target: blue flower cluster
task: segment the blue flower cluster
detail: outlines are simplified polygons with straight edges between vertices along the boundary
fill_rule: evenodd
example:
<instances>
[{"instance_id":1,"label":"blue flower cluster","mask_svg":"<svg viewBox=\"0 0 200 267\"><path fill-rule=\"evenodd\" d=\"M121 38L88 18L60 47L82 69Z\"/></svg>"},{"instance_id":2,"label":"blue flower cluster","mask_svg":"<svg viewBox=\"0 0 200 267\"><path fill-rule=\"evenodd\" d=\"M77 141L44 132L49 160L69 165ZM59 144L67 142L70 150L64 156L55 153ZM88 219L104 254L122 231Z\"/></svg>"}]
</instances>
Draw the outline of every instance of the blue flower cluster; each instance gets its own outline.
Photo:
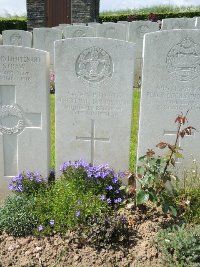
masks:
<instances>
[{"instance_id":1,"label":"blue flower cluster","mask_svg":"<svg viewBox=\"0 0 200 267\"><path fill-rule=\"evenodd\" d=\"M44 179L39 172L28 172L26 173L21 173L18 175L12 178L9 185L9 189L14 192L21 192L36 191L42 186L47 185L48 179L46 178Z\"/></svg>"},{"instance_id":2,"label":"blue flower cluster","mask_svg":"<svg viewBox=\"0 0 200 267\"><path fill-rule=\"evenodd\" d=\"M100 193L103 193L100 198L103 201L107 201L107 203L112 205L121 203L123 198L125 197L123 192L120 190L121 184L121 180L119 179L125 176L123 172L116 173L114 170L110 169L109 165L107 164L104 165L102 164L96 167L95 166L91 166L91 164L87 163L83 160L79 160L77 161L73 161L65 162L62 167L61 165L60 171L64 172L63 173L67 172L70 168L78 169L82 168L85 171L86 175L86 179L90 179L90 181L98 182L98 187L100 183L101 184L104 191Z\"/></svg>"}]
</instances>

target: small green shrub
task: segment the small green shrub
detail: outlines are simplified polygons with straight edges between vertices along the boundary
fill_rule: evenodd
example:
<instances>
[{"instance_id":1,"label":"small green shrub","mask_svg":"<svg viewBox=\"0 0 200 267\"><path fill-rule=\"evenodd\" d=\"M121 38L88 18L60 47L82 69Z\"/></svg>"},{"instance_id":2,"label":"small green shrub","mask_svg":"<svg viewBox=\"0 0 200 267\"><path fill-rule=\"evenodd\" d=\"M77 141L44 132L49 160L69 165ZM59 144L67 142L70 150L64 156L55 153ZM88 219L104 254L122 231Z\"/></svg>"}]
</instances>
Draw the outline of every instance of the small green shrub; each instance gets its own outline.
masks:
<instances>
[{"instance_id":1,"label":"small green shrub","mask_svg":"<svg viewBox=\"0 0 200 267\"><path fill-rule=\"evenodd\" d=\"M31 234L32 234L33 229L37 226L38 223L36 214L34 212L34 206L35 202L34 198L30 198L23 196L15 195L7 198L2 208L0 208L0 229L5 231L10 234L14 236L25 236Z\"/></svg>"},{"instance_id":2,"label":"small green shrub","mask_svg":"<svg viewBox=\"0 0 200 267\"><path fill-rule=\"evenodd\" d=\"M34 233L41 235L46 234L50 234L54 232L65 232L69 229L72 229L78 225L87 223L88 218L95 216L99 216L100 214L119 206L125 196L124 190L121 190L121 182L119 179L120 175L111 170L108 165L100 165L96 167L93 167L81 160L73 162L67 162L60 168L63 173L60 179L51 185L48 190L37 196L36 201L36 210L39 222L39 227Z\"/></svg>"},{"instance_id":3,"label":"small green shrub","mask_svg":"<svg viewBox=\"0 0 200 267\"><path fill-rule=\"evenodd\" d=\"M26 18L16 18L10 19L0 18L0 34L3 32L1 31L14 29L23 30L27 30L27 22Z\"/></svg>"},{"instance_id":4,"label":"small green shrub","mask_svg":"<svg viewBox=\"0 0 200 267\"><path fill-rule=\"evenodd\" d=\"M102 212L109 210L109 206L106 201L102 201L99 195L95 195L94 192L86 188L86 184L80 180L79 188L74 180L67 181L62 178L54 184L51 188L42 194L39 194L36 200L36 211L38 218L39 223L37 228L35 234L39 235L50 234L57 232L63 233L70 229L72 229L81 223L85 223L88 217L94 215L98 216Z\"/></svg>"},{"instance_id":5,"label":"small green shrub","mask_svg":"<svg viewBox=\"0 0 200 267\"><path fill-rule=\"evenodd\" d=\"M163 256L164 261L169 265L166 266L171 266L175 267L179 266L184 267L194 266L199 267L200 265L200 226L196 227L191 227L183 225L181 226L175 226L171 228L160 231L157 236L158 246Z\"/></svg>"}]
</instances>

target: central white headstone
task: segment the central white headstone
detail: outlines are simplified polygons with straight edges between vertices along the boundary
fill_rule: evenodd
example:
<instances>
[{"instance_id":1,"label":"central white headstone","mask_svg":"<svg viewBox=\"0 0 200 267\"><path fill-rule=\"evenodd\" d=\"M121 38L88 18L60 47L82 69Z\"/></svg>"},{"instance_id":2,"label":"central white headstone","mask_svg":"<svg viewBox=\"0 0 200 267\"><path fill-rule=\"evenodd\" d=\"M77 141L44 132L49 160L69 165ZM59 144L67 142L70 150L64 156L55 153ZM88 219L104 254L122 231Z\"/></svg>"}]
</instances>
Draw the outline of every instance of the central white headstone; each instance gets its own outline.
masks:
<instances>
[{"instance_id":1,"label":"central white headstone","mask_svg":"<svg viewBox=\"0 0 200 267\"><path fill-rule=\"evenodd\" d=\"M145 36L143 56L144 57L143 66L143 77L141 99L141 105L138 141L138 157L144 155L148 149L155 149L156 144L162 141L174 144L176 138L177 126L174 119L180 114L185 115L188 110L188 118L189 124L196 128L197 132L180 140L179 146L183 148L184 159L177 160L177 169L182 176L183 170L191 167L193 158L200 162L200 97L200 30L172 30L146 34ZM162 150L155 150L161 154ZM182 127L187 127L187 124Z\"/></svg>"},{"instance_id":2,"label":"central white headstone","mask_svg":"<svg viewBox=\"0 0 200 267\"><path fill-rule=\"evenodd\" d=\"M46 52L28 48L8 46L1 46L0 49L0 201L8 192L8 184L11 177L15 176L24 171L39 171L42 175L47 176L49 172L49 87L48 74L49 60L48 53Z\"/></svg>"},{"instance_id":3,"label":"central white headstone","mask_svg":"<svg viewBox=\"0 0 200 267\"><path fill-rule=\"evenodd\" d=\"M56 83L56 152L57 170L65 161L82 159L95 165L108 163L117 170L126 170L129 166L129 152L131 121L132 103L133 83L134 45L127 42L116 40L100 38L87 38L80 38L68 39L61 41L57 41L55 44L56 63L55 61ZM62 60L66 58L69 60Z\"/></svg>"}]
</instances>

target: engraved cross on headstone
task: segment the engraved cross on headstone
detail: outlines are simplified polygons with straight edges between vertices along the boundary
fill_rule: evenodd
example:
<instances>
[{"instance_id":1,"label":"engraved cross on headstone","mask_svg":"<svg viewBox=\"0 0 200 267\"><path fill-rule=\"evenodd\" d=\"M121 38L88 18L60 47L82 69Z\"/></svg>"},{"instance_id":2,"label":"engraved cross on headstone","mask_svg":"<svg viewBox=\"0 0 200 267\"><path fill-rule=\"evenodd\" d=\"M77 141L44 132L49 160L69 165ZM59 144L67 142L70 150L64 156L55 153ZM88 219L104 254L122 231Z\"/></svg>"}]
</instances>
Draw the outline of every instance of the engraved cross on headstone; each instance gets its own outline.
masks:
<instances>
[{"instance_id":1,"label":"engraved cross on headstone","mask_svg":"<svg viewBox=\"0 0 200 267\"><path fill-rule=\"evenodd\" d=\"M94 161L95 147L95 143L96 141L109 142L110 140L110 138L96 137L95 134L95 124L94 120L91 120L91 136L87 137L80 137L76 136L76 140L90 141L91 143L91 163L93 167Z\"/></svg>"},{"instance_id":2,"label":"engraved cross on headstone","mask_svg":"<svg viewBox=\"0 0 200 267\"><path fill-rule=\"evenodd\" d=\"M15 176L19 173L18 167L18 163L19 159L18 156L18 135L22 133L26 128L41 128L41 113L25 113L21 107L17 104L16 99L16 91L15 86L11 85L0 85L0 134L2 137L2 146L3 146L1 150L3 155L1 157L5 163L3 164L4 170L4 176Z\"/></svg>"},{"instance_id":3,"label":"engraved cross on headstone","mask_svg":"<svg viewBox=\"0 0 200 267\"><path fill-rule=\"evenodd\" d=\"M164 136L177 136L177 131L170 131L164 130ZM179 138L178 141L178 147L181 147L181 139L183 138ZM186 138L189 137L194 136L194 133L190 134L192 135L185 135L184 139L186 136ZM177 158L175 158L175 161L176 163L180 163L180 160Z\"/></svg>"}]
</instances>

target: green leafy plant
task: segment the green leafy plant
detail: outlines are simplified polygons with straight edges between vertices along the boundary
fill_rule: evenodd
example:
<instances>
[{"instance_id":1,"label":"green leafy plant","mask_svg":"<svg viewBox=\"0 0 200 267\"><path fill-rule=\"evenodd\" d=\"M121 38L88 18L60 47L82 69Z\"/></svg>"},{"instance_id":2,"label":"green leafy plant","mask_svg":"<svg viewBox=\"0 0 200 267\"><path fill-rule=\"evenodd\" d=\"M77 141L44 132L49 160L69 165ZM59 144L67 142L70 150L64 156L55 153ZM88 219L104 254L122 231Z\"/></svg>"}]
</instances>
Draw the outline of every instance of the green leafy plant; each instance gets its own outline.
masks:
<instances>
[{"instance_id":1,"label":"green leafy plant","mask_svg":"<svg viewBox=\"0 0 200 267\"><path fill-rule=\"evenodd\" d=\"M183 157L180 151L181 149L178 145L179 138L184 138L185 135L191 135L193 130L196 128L189 126L183 129L182 130L182 126L187 122L186 116L188 111L185 116L181 114L175 119L175 123L178 123L178 127L177 132L175 143L172 145L168 143L164 142L160 142L156 147L163 149L168 148L168 153L164 156L155 156L155 152L151 149L148 149L147 153L138 160L142 163L137 168L138 177L138 181L141 185L141 187L138 191L136 196L136 200L137 204L143 204L149 201L153 202L157 204L157 206L161 206L164 212L170 212L176 216L177 212L175 205L174 196L174 190L175 190L171 181L174 179L178 182L178 179L168 167L175 166L176 158L181 158Z\"/></svg>"},{"instance_id":2,"label":"green leafy plant","mask_svg":"<svg viewBox=\"0 0 200 267\"><path fill-rule=\"evenodd\" d=\"M28 197L17 195L13 195L15 196L9 197L7 198L2 208L0 208L0 229L5 231L10 234L14 236L25 236L27 235L32 234L34 228L37 226L38 222L37 217L34 211L35 201L33 197Z\"/></svg>"},{"instance_id":3,"label":"green leafy plant","mask_svg":"<svg viewBox=\"0 0 200 267\"><path fill-rule=\"evenodd\" d=\"M63 233L70 229L71 230L78 225L86 222L87 218L94 215L97 216L101 213L105 211L111 209L108 203L101 200L100 195L95 195L93 191L87 188L87 184L82 181L79 182L79 186L77 186L76 181L73 181L73 175L72 180L68 181L62 177L54 185L52 184L51 188L43 193L37 196L36 203L36 211L38 219L38 226L35 230L35 235L43 235L50 234L58 232Z\"/></svg>"},{"instance_id":4,"label":"green leafy plant","mask_svg":"<svg viewBox=\"0 0 200 267\"><path fill-rule=\"evenodd\" d=\"M200 226L195 227L191 227L183 225L181 226L174 226L170 228L162 230L159 232L157 237L158 247L162 254L164 260L168 265L166 266L171 266L175 267L179 266L183 267L196 266L200 266Z\"/></svg>"}]
</instances>

